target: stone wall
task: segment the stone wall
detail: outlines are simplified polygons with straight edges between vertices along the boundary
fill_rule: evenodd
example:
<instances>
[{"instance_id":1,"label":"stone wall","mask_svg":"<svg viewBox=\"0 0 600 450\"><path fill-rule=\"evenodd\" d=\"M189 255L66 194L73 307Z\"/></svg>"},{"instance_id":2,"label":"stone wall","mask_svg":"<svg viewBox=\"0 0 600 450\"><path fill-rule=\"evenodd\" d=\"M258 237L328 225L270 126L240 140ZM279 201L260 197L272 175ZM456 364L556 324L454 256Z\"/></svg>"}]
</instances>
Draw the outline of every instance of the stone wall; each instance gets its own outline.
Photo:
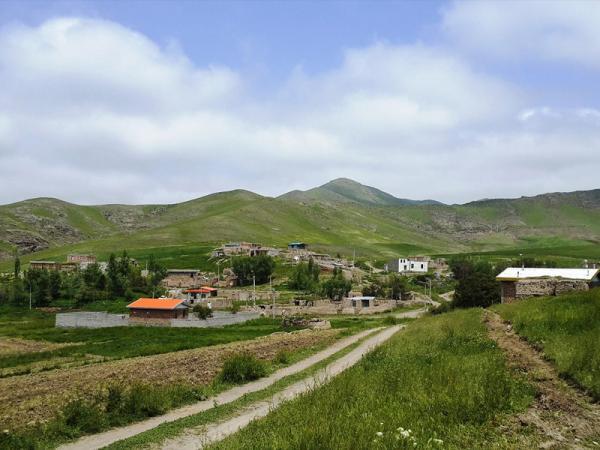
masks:
<instances>
[{"instance_id":1,"label":"stone wall","mask_svg":"<svg viewBox=\"0 0 600 450\"><path fill-rule=\"evenodd\" d=\"M559 295L570 292L577 291L587 291L589 288L587 282L579 280L569 280L548 278L546 279L541 279L521 280L516 283L516 298L523 298L537 296L548 296Z\"/></svg>"}]
</instances>

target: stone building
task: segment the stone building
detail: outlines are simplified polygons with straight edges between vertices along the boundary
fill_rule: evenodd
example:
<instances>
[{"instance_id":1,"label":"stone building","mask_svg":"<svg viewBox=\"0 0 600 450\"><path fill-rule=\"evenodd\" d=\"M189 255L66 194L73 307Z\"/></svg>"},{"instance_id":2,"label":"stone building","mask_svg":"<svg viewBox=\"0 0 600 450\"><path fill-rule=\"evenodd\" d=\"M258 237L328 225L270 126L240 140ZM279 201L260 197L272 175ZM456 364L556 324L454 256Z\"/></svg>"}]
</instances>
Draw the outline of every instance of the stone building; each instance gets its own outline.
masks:
<instances>
[{"instance_id":1,"label":"stone building","mask_svg":"<svg viewBox=\"0 0 600 450\"><path fill-rule=\"evenodd\" d=\"M509 303L523 298L539 296L553 296L575 291L585 291L600 284L600 269L591 269L585 268L581 269L537 268L507 268L495 278L501 283L501 295L502 303Z\"/></svg>"},{"instance_id":2,"label":"stone building","mask_svg":"<svg viewBox=\"0 0 600 450\"><path fill-rule=\"evenodd\" d=\"M200 275L200 271L195 269L171 269L167 271L167 275L163 282L164 286L167 288L191 288L199 286L201 282Z\"/></svg>"}]
</instances>

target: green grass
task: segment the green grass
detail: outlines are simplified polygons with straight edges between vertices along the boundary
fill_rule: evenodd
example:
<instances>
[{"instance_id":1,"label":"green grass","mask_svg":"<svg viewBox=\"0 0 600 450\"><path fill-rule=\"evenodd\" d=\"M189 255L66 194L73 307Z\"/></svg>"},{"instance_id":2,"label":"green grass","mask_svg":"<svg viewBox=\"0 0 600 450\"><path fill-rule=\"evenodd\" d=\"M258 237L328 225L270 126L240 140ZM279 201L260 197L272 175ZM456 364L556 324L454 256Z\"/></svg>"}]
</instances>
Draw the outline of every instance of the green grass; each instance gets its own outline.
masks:
<instances>
[{"instance_id":1,"label":"green grass","mask_svg":"<svg viewBox=\"0 0 600 450\"><path fill-rule=\"evenodd\" d=\"M30 364L44 362L50 364L57 358L70 358L76 360L86 361L90 359L90 355L99 359L117 359L156 354L252 339L282 330L280 321L264 318L220 328L175 328L153 327L121 327L97 329L67 329L54 327L54 315L45 313L2 309L0 313L0 337L11 337L58 343L73 343L77 344L50 351L37 353L6 355L0 358L0 369L18 366L24 373L28 372Z\"/></svg>"},{"instance_id":2,"label":"green grass","mask_svg":"<svg viewBox=\"0 0 600 450\"><path fill-rule=\"evenodd\" d=\"M507 369L502 353L488 337L481 319L481 310L473 309L454 312L438 317L419 320L393 338L391 342L372 352L361 362L327 384L283 405L263 419L254 422L238 433L211 447L219 449L258 448L283 449L313 449L414 448L439 448L432 439L442 439L444 448L515 448L523 445L523 436L505 434L499 425L507 415L523 410L533 399L533 391L527 384ZM399 428L410 429L412 438L402 438ZM520 433L529 433L527 428Z\"/></svg>"},{"instance_id":3,"label":"green grass","mask_svg":"<svg viewBox=\"0 0 600 450\"><path fill-rule=\"evenodd\" d=\"M512 323L516 332L543 350L544 354L553 361L561 374L575 381L590 392L596 400L600 400L600 288L583 293L577 293L556 297L527 299L516 303L499 305L494 307L504 318Z\"/></svg>"}]
</instances>

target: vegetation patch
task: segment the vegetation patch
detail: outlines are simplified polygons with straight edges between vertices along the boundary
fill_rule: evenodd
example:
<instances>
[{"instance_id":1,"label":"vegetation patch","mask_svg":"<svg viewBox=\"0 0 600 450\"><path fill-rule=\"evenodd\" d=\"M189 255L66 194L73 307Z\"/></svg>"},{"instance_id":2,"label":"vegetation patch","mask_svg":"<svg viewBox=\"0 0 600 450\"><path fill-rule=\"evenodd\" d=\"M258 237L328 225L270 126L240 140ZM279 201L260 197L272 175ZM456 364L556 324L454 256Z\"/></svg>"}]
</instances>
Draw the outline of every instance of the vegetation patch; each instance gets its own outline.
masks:
<instances>
[{"instance_id":1,"label":"vegetation patch","mask_svg":"<svg viewBox=\"0 0 600 450\"><path fill-rule=\"evenodd\" d=\"M331 448L344 449L367 448L460 448L523 447L524 429L519 436L507 434L498 425L506 415L525 409L533 397L532 389L521 379L509 371L501 352L489 338L481 319L481 309L469 309L417 321L385 345L367 355L364 360L325 385L282 406L263 419L252 423L247 428L214 446L220 449L245 448L304 449Z\"/></svg>"},{"instance_id":2,"label":"vegetation patch","mask_svg":"<svg viewBox=\"0 0 600 450\"><path fill-rule=\"evenodd\" d=\"M554 362L561 375L569 377L591 393L596 400L600 400L600 319L600 289L594 289L588 292L574 293L558 297L526 299L515 303L498 305L494 307L504 319L511 322L515 331L538 348L543 350L544 354Z\"/></svg>"},{"instance_id":3,"label":"vegetation patch","mask_svg":"<svg viewBox=\"0 0 600 450\"><path fill-rule=\"evenodd\" d=\"M220 374L220 380L226 383L241 384L258 379L265 376L267 373L267 368L264 362L257 359L254 355L248 354L238 354L229 358L224 362L222 370ZM281 354L280 351L277 356Z\"/></svg>"}]
</instances>

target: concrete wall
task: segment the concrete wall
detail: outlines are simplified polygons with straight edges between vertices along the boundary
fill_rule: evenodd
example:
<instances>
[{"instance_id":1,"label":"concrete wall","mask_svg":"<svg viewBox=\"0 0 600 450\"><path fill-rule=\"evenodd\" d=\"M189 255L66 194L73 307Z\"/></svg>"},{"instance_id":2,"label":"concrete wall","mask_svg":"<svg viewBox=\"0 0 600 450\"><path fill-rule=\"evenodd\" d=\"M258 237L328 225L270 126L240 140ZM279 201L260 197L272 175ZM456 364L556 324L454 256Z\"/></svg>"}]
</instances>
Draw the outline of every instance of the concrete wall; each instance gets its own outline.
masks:
<instances>
[{"instance_id":1,"label":"concrete wall","mask_svg":"<svg viewBox=\"0 0 600 450\"><path fill-rule=\"evenodd\" d=\"M129 322L128 314L109 314L105 312L74 312L72 313L60 313L56 314L56 327L65 328L99 328L123 326L128 326Z\"/></svg>"}]
</instances>

